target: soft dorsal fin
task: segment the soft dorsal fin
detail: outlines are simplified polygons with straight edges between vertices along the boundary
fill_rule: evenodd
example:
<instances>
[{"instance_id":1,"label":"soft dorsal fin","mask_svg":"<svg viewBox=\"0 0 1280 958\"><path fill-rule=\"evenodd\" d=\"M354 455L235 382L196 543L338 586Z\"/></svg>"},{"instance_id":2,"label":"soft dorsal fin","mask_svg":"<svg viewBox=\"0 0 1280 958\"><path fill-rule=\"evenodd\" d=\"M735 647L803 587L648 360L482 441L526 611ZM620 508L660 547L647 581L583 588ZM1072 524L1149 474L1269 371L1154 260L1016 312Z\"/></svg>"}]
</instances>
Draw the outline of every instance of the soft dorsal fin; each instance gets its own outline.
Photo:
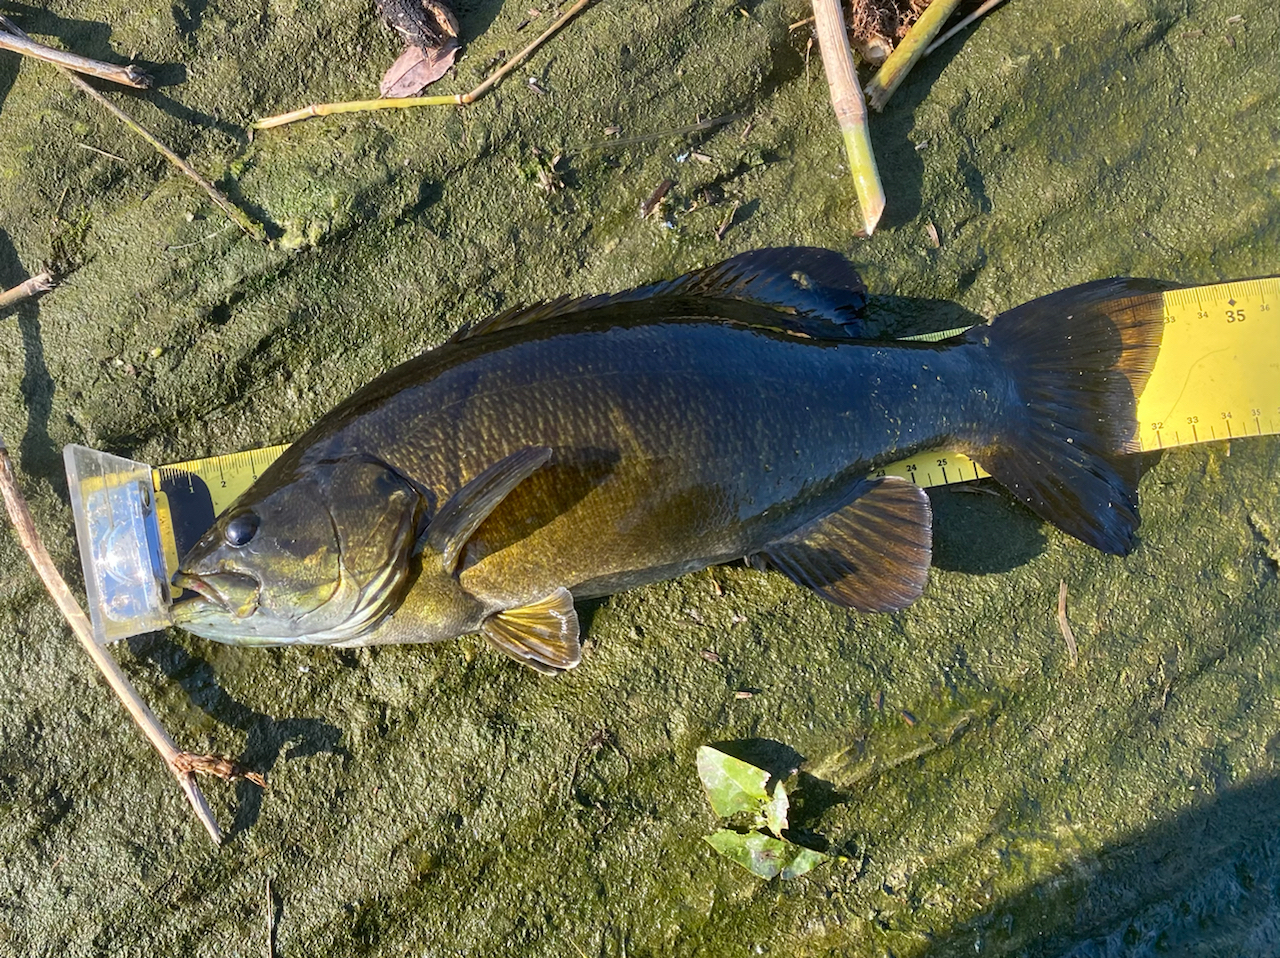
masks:
<instances>
[{"instance_id":1,"label":"soft dorsal fin","mask_svg":"<svg viewBox=\"0 0 1280 958\"><path fill-rule=\"evenodd\" d=\"M895 611L906 607L922 594L931 558L931 511L928 498L922 489L907 480L890 477L860 482L853 500L836 512L810 522L783 540L769 544L760 553L793 581L836 604L868 612Z\"/></svg>"},{"instance_id":2,"label":"soft dorsal fin","mask_svg":"<svg viewBox=\"0 0 1280 958\"><path fill-rule=\"evenodd\" d=\"M542 599L529 605L499 612L488 617L481 625L481 631L494 646L518 661L544 674L554 675L577 666L580 662L579 623L571 595L567 589L560 587Z\"/></svg>"},{"instance_id":3,"label":"soft dorsal fin","mask_svg":"<svg viewBox=\"0 0 1280 958\"><path fill-rule=\"evenodd\" d=\"M552 449L540 446L523 448L488 467L458 490L440 509L430 522L423 537L426 546L442 555L445 572L452 572L468 539L489 515L514 488L551 458Z\"/></svg>"},{"instance_id":4,"label":"soft dorsal fin","mask_svg":"<svg viewBox=\"0 0 1280 958\"><path fill-rule=\"evenodd\" d=\"M451 341L458 341L555 317L589 313L607 307L641 304L654 313L675 307L690 313L713 312L714 303L728 301L764 307L746 321L754 324L770 325L823 338L857 338L861 333L860 316L867 302L867 288L846 258L835 251L811 247L782 247L749 251L712 266L668 280L617 293L577 297L563 296L543 303L512 308L457 331Z\"/></svg>"}]
</instances>

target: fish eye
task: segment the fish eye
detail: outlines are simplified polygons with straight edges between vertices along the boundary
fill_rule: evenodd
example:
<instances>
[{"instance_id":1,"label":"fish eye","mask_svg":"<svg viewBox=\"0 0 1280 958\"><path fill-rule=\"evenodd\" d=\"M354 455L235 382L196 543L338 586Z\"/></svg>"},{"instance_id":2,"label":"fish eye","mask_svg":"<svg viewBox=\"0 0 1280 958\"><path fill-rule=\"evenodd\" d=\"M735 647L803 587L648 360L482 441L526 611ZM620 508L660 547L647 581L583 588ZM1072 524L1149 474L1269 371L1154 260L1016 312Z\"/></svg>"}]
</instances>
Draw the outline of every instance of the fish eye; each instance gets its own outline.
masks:
<instances>
[{"instance_id":1,"label":"fish eye","mask_svg":"<svg viewBox=\"0 0 1280 958\"><path fill-rule=\"evenodd\" d=\"M233 547L240 547L246 545L253 537L259 528L260 520L257 514L252 512L244 512L232 519L227 525L224 533L226 542Z\"/></svg>"}]
</instances>

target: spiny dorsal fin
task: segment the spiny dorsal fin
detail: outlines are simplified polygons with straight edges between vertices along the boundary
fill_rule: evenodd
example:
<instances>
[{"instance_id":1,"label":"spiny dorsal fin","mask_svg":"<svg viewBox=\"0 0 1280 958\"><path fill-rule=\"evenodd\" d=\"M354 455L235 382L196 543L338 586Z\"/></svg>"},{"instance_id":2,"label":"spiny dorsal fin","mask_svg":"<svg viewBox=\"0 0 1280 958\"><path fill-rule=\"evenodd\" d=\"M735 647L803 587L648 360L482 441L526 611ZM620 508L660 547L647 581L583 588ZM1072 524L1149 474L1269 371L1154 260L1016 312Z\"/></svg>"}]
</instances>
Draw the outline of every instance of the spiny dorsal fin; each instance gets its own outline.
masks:
<instances>
[{"instance_id":1,"label":"spiny dorsal fin","mask_svg":"<svg viewBox=\"0 0 1280 958\"><path fill-rule=\"evenodd\" d=\"M894 477L861 482L852 501L836 512L810 522L783 540L770 544L760 553L793 581L836 604L867 612L897 611L914 602L923 591L931 558L931 511L927 494L913 483Z\"/></svg>"},{"instance_id":2,"label":"spiny dorsal fin","mask_svg":"<svg viewBox=\"0 0 1280 958\"><path fill-rule=\"evenodd\" d=\"M529 605L499 612L487 618L481 625L481 631L494 646L518 661L544 674L553 675L575 667L580 663L579 624L571 593L561 586L542 599Z\"/></svg>"},{"instance_id":3,"label":"spiny dorsal fin","mask_svg":"<svg viewBox=\"0 0 1280 958\"><path fill-rule=\"evenodd\" d=\"M867 302L867 289L848 260L835 251L811 247L782 247L749 251L712 266L668 280L617 293L577 297L563 296L543 303L512 308L458 331L451 340L458 341L555 317L589 313L607 307L644 304L647 312L658 313L675 308L693 314L710 313L716 302L746 303L765 308L750 317L750 323L770 325L821 338L857 338L861 332L860 316Z\"/></svg>"},{"instance_id":4,"label":"spiny dorsal fin","mask_svg":"<svg viewBox=\"0 0 1280 958\"><path fill-rule=\"evenodd\" d=\"M540 446L521 449L487 468L457 491L440 509L430 522L423 537L426 546L442 555L445 572L452 572L467 541L485 519L514 488L551 458L552 449Z\"/></svg>"}]
</instances>

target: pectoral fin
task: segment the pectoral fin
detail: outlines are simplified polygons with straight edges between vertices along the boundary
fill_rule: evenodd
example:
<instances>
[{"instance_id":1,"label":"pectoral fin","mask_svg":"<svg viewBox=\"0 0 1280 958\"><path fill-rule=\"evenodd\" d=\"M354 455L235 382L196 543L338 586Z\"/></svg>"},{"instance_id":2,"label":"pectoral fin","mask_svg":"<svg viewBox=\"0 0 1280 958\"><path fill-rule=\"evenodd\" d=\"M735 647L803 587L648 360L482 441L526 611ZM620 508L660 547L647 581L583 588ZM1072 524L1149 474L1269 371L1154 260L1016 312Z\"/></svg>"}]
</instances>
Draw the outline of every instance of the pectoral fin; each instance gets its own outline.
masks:
<instances>
[{"instance_id":1,"label":"pectoral fin","mask_svg":"<svg viewBox=\"0 0 1280 958\"><path fill-rule=\"evenodd\" d=\"M432 519L424 535L425 546L442 554L445 571L452 572L467 541L486 518L516 486L549 460L552 454L550 447L527 447L509 455L490 466L468 482L449 499Z\"/></svg>"},{"instance_id":2,"label":"pectoral fin","mask_svg":"<svg viewBox=\"0 0 1280 958\"><path fill-rule=\"evenodd\" d=\"M760 554L797 584L810 589L834 604L869 612L896 611L912 603L923 592L931 557L931 509L925 491L905 480L889 477L864 481L855 492L855 498L838 511L808 523L784 539L769 544Z\"/></svg>"},{"instance_id":3,"label":"pectoral fin","mask_svg":"<svg viewBox=\"0 0 1280 958\"><path fill-rule=\"evenodd\" d=\"M544 674L553 675L574 667L580 663L579 624L571 594L562 586L542 599L530 605L502 611L489 616L481 625L481 631L494 646L518 661Z\"/></svg>"}]
</instances>

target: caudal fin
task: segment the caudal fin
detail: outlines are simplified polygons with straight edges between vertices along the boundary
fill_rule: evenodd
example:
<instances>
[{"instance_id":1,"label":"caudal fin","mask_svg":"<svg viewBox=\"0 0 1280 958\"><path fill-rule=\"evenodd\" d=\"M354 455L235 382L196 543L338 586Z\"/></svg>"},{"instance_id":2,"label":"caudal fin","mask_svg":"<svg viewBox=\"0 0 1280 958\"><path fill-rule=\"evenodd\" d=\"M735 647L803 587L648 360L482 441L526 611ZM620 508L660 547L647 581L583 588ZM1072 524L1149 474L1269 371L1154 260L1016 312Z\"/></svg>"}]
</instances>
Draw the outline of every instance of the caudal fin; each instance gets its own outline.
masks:
<instances>
[{"instance_id":1,"label":"caudal fin","mask_svg":"<svg viewBox=\"0 0 1280 958\"><path fill-rule=\"evenodd\" d=\"M1017 400L1005 433L988 447L973 450L974 457L999 481L1040 516L1101 551L1124 555L1132 549L1138 524L1136 470L1118 461L1122 454L1136 451L1136 403L1154 365L1163 330L1162 285L1149 280L1113 279L1084 284L1024 304L969 332L967 339L990 347L1013 379Z\"/></svg>"}]
</instances>

